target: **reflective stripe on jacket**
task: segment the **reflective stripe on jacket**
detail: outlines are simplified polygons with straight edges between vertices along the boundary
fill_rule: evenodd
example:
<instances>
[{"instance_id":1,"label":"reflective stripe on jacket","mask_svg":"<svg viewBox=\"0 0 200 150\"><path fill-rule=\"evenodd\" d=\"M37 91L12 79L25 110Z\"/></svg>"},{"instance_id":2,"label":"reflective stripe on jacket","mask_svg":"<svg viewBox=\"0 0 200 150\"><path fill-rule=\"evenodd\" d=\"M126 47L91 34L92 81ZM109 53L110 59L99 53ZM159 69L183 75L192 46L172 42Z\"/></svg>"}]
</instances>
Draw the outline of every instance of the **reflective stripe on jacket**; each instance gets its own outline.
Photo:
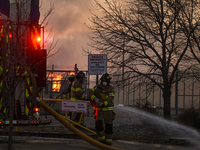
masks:
<instances>
[{"instance_id":1,"label":"reflective stripe on jacket","mask_svg":"<svg viewBox=\"0 0 200 150\"><path fill-rule=\"evenodd\" d=\"M71 100L83 100L85 96L84 96L83 92L84 94L84 86L82 86L82 84L79 79L74 79L76 80L72 83L71 90Z\"/></svg>"},{"instance_id":2,"label":"reflective stripe on jacket","mask_svg":"<svg viewBox=\"0 0 200 150\"><path fill-rule=\"evenodd\" d=\"M109 84L106 86L102 86L104 85L100 84L96 86L91 89L88 94L88 97L92 100L96 97L94 93L95 89L98 92L102 93L106 95L106 100L104 102L104 107L100 108L99 109L99 110L106 111L114 110L114 105L113 100L115 95L114 88Z\"/></svg>"}]
</instances>

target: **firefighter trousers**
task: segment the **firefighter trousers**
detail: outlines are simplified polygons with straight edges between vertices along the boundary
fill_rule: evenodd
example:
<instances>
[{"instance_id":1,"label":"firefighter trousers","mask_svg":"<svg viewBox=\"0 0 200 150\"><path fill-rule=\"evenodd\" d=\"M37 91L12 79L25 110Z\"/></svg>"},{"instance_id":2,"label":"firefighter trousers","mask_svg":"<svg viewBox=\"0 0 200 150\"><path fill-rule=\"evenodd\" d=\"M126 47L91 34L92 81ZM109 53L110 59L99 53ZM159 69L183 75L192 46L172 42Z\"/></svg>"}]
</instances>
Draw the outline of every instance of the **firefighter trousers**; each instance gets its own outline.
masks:
<instances>
[{"instance_id":1,"label":"firefighter trousers","mask_svg":"<svg viewBox=\"0 0 200 150\"><path fill-rule=\"evenodd\" d=\"M113 110L109 111L95 110L98 111L95 123L96 130L97 136L99 141L106 144L111 145L112 143L113 126Z\"/></svg>"}]
</instances>

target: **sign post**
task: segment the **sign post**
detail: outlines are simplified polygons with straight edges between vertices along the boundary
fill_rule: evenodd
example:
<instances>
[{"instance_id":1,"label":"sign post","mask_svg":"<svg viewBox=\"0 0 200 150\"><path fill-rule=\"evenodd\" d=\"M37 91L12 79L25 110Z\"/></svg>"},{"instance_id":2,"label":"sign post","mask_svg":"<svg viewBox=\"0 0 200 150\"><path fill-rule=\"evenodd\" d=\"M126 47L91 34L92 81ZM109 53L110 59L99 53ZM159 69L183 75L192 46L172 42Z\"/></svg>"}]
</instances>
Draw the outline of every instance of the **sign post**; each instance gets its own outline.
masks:
<instances>
[{"instance_id":1,"label":"sign post","mask_svg":"<svg viewBox=\"0 0 200 150\"><path fill-rule=\"evenodd\" d=\"M88 55L88 74L91 75L96 75L96 84L98 84L98 75L100 75L107 72L107 55L103 54L92 54Z\"/></svg>"},{"instance_id":2,"label":"sign post","mask_svg":"<svg viewBox=\"0 0 200 150\"><path fill-rule=\"evenodd\" d=\"M61 104L61 110L64 111L74 112L87 113L87 102L85 101L71 101L63 100Z\"/></svg>"},{"instance_id":3,"label":"sign post","mask_svg":"<svg viewBox=\"0 0 200 150\"><path fill-rule=\"evenodd\" d=\"M88 71L89 75L100 75L106 72L107 72L107 55L103 54L91 54L89 55L88 56Z\"/></svg>"}]
</instances>

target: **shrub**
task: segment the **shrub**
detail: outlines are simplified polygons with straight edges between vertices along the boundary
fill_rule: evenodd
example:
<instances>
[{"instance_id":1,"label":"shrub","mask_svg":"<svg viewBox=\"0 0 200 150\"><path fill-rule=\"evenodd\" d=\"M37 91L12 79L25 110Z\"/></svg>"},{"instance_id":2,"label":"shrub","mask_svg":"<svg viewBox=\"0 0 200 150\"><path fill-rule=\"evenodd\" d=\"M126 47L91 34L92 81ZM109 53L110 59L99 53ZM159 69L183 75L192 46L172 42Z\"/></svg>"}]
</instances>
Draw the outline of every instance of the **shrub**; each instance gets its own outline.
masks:
<instances>
[{"instance_id":1,"label":"shrub","mask_svg":"<svg viewBox=\"0 0 200 150\"><path fill-rule=\"evenodd\" d=\"M180 123L191 127L196 129L200 129L200 111L193 108L188 108L190 109L186 109L181 113L177 116L176 121Z\"/></svg>"}]
</instances>

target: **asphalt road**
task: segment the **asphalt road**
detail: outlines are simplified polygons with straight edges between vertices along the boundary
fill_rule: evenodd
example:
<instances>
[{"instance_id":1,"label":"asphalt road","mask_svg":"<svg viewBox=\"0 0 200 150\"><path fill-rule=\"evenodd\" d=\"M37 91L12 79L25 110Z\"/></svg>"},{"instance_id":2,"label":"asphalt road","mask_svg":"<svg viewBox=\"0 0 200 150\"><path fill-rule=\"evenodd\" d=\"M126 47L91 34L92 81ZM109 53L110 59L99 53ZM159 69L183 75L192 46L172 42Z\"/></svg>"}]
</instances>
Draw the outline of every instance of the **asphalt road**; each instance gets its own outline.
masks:
<instances>
[{"instance_id":1,"label":"asphalt road","mask_svg":"<svg viewBox=\"0 0 200 150\"><path fill-rule=\"evenodd\" d=\"M98 150L100 149L96 147L83 140L79 139L68 139L52 138L32 137L13 137L13 141L12 150ZM114 141L112 146L118 148L120 148L126 150L199 150L198 148L188 147L174 146L155 144L149 144L136 142L124 141L123 141L118 140ZM8 146L7 142L8 138L4 136L0 136L0 150L7 150Z\"/></svg>"},{"instance_id":2,"label":"asphalt road","mask_svg":"<svg viewBox=\"0 0 200 150\"><path fill-rule=\"evenodd\" d=\"M12 150L96 150L100 149L89 143L81 139L58 138L43 137L27 136L13 136L13 139ZM113 142L112 146L118 148L118 149L131 150L199 150L200 148L200 147L194 146L187 146L189 147L181 146L162 145L160 144L150 144L131 141L115 140L113 140ZM140 114L134 113L126 110L124 107L119 106L115 108L116 118L114 122L114 126L118 126L126 124L136 124L141 125L144 123L142 122ZM94 120L92 116L92 111L90 107L89 113L85 114L84 123L85 124L87 128L94 129ZM0 150L7 150L8 148L8 136L0 136ZM59 128L64 126L54 118L52 116L48 115L48 119L52 119L52 123L48 126ZM44 117L46 116L42 116L40 117Z\"/></svg>"}]
</instances>

